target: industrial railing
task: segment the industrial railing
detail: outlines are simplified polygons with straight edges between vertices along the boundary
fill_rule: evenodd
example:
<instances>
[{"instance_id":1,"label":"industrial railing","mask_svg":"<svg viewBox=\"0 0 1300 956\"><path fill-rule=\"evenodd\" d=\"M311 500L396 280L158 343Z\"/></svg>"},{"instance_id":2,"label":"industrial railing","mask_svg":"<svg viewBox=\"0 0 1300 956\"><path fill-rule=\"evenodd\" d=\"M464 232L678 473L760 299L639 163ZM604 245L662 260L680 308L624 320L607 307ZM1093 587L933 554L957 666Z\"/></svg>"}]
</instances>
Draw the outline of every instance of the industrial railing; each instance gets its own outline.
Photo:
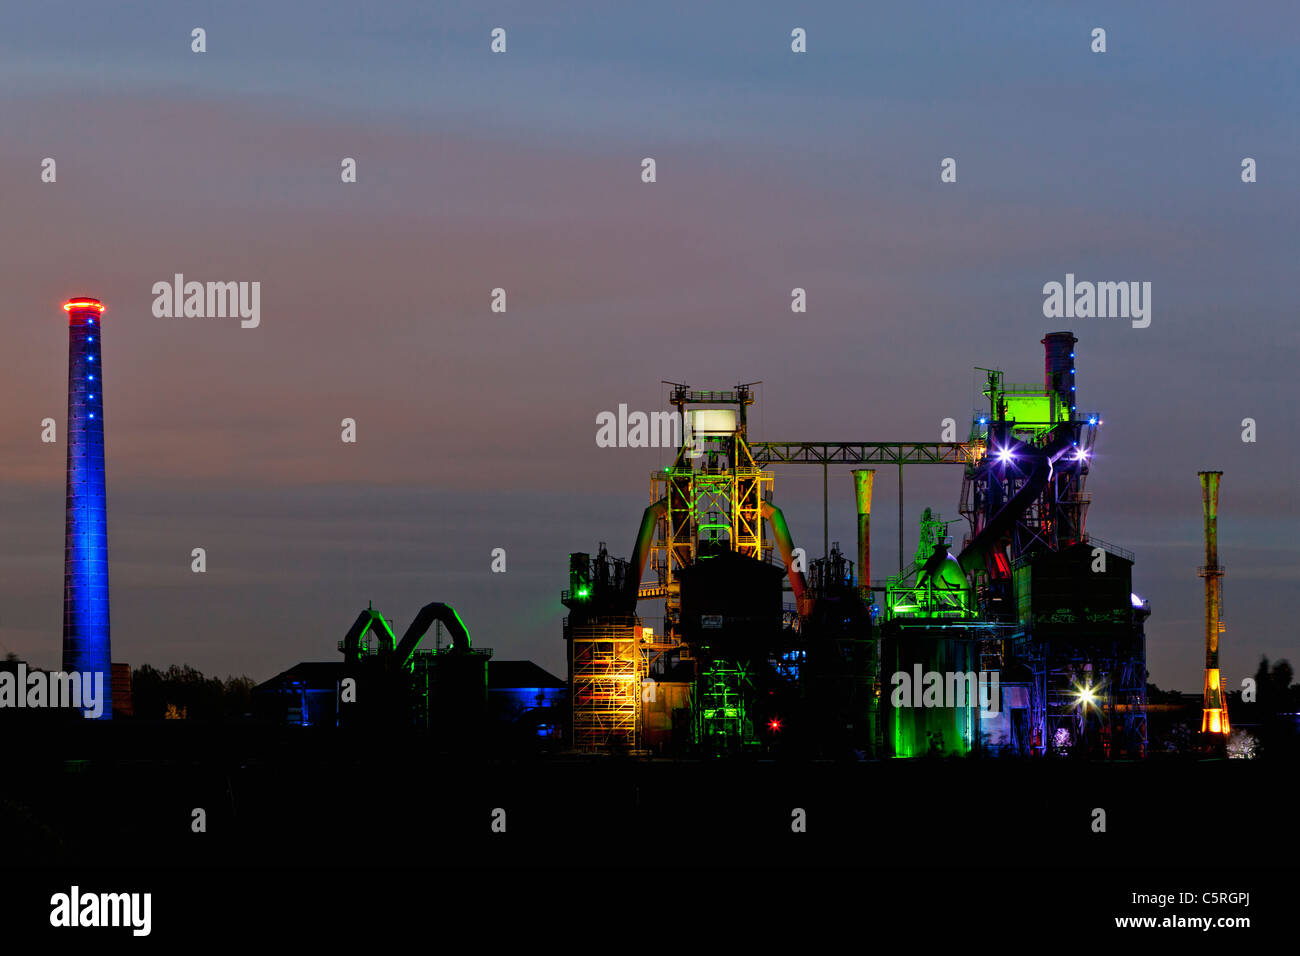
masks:
<instances>
[{"instance_id":1,"label":"industrial railing","mask_svg":"<svg viewBox=\"0 0 1300 956\"><path fill-rule=\"evenodd\" d=\"M1106 551L1114 555L1125 559L1131 562L1135 562L1135 556L1134 552L1119 547L1090 534L1084 534L1083 541L1096 547L1101 547Z\"/></svg>"}]
</instances>

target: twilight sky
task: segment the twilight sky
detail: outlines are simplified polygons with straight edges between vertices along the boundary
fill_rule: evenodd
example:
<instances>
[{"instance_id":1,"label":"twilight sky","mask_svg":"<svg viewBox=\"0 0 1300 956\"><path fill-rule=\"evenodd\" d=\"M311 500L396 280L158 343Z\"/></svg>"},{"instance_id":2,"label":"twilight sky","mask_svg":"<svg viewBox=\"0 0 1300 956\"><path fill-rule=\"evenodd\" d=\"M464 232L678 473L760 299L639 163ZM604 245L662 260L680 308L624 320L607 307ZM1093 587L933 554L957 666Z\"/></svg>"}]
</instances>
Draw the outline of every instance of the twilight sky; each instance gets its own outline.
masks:
<instances>
[{"instance_id":1,"label":"twilight sky","mask_svg":"<svg viewBox=\"0 0 1300 956\"><path fill-rule=\"evenodd\" d=\"M704 4L505 3L443 4L67 3L50 1L0 11L0 605L0 649L55 668L61 639L67 340L64 299L78 293L103 299L114 659L266 678L302 659L328 660L356 613L371 600L401 630L432 599L457 606L478 645L564 673L560 623L568 553L605 542L626 557L663 450L597 448L595 419L600 410L664 408L662 378L713 389L761 379L751 430L756 440L938 440L942 418L966 422L979 401L973 365L1001 367L1012 382L1041 379L1043 333L1069 327L1078 337L1079 405L1105 416L1092 475L1089 531L1136 552L1135 589L1152 602L1148 666L1157 685L1198 691L1203 663L1199 468L1223 470L1220 534L1225 580L1224 680L1235 687L1264 654L1300 665L1294 611L1297 583L1296 260L1300 9L1295 4L1105 3L746 4L729 13ZM1150 280L1154 313L1146 330L1119 319L1045 320L1041 287L1070 273L1093 281ZM261 326L220 318L154 318L151 286L181 272L190 280L261 282ZM777 471L776 493L799 545L821 553L821 472L796 466ZM959 469L909 468L905 530L909 560L922 506L956 518ZM875 577L897 569L894 473L877 478ZM848 468L831 472L831 537L853 550L853 502ZM808 314L790 313L792 287L808 289ZM957 158L958 183L940 184L939 161ZM489 53L489 31L508 30L508 53ZM340 183L341 158L357 159L358 183ZM808 30L808 54L789 51L794 26ZM1089 52L1094 26L1107 28L1108 53ZM59 422L59 444L39 440L44 417ZM207 549L208 573L190 573L193 547ZM358 443L340 442L341 418L357 420ZM658 183L639 181L644 156L657 159ZM1240 182L1244 156L1258 160L1258 183ZM508 290L508 313L488 311L496 286ZM207 29L207 53L189 51L193 27ZM495 547L507 549L508 573L490 573ZM1258 442L1241 442L1242 418L1258 421ZM43 158L57 160L57 183L40 182Z\"/></svg>"}]
</instances>

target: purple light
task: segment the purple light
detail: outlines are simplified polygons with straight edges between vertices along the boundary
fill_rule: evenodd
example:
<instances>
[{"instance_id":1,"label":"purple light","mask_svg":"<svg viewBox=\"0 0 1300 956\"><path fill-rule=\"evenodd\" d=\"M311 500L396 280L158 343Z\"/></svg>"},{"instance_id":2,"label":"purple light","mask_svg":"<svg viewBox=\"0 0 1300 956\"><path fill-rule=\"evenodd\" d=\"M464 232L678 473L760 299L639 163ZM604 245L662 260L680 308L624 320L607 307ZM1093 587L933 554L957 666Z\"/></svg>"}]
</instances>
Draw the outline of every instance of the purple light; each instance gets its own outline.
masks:
<instances>
[{"instance_id":1,"label":"purple light","mask_svg":"<svg viewBox=\"0 0 1300 956\"><path fill-rule=\"evenodd\" d=\"M1136 608L1140 608L1144 606L1145 602L1140 596L1135 593L1131 593L1130 596L1132 606Z\"/></svg>"},{"instance_id":2,"label":"purple light","mask_svg":"<svg viewBox=\"0 0 1300 956\"><path fill-rule=\"evenodd\" d=\"M996 455L998 462L1004 464L1014 459L1014 455L1013 452L1007 448L997 450Z\"/></svg>"}]
</instances>

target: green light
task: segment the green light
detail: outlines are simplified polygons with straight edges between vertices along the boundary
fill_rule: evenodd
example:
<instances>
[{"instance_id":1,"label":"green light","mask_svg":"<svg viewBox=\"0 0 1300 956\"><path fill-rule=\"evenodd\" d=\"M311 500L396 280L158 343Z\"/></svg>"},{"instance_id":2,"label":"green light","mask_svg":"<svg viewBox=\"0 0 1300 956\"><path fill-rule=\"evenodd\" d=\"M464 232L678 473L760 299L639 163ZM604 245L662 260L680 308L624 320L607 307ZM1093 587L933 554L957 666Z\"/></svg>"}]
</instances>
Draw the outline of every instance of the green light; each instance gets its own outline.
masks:
<instances>
[{"instance_id":1,"label":"green light","mask_svg":"<svg viewBox=\"0 0 1300 956\"><path fill-rule=\"evenodd\" d=\"M576 593L576 596L581 599L583 599L589 596L589 589L584 587L579 589Z\"/></svg>"}]
</instances>

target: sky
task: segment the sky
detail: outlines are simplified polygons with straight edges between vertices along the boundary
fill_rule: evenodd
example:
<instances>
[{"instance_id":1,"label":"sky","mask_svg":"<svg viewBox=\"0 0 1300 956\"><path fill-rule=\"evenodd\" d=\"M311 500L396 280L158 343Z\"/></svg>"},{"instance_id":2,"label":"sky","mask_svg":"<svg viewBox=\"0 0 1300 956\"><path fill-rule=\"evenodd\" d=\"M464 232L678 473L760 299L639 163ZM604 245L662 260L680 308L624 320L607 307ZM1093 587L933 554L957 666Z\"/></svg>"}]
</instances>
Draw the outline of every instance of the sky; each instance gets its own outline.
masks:
<instances>
[{"instance_id":1,"label":"sky","mask_svg":"<svg viewBox=\"0 0 1300 956\"><path fill-rule=\"evenodd\" d=\"M1220 560L1225 567L1223 671L1230 687L1254 672L1260 656L1300 658L1293 608L1297 585L1296 320L1298 8L1293 4L1143 3L692 4L510 3L50 3L0 9L0 651L57 668L61 643L68 296L102 299L113 659L267 679L300 660L329 660L357 612L371 602L400 630L430 600L455 605L478 646L564 674L561 603L569 551L629 553L663 449L597 448L596 415L608 409L665 409L664 379L715 389L759 380L750 437L786 441L938 441L943 418L964 424L981 401L974 366L1003 368L1011 382L1039 380L1045 332L1075 332L1080 406L1104 417L1091 477L1089 532L1136 553L1135 590L1153 604L1147 628L1150 678L1161 687L1199 691L1203 664L1200 469L1222 470ZM1152 321L1044 319L1042 286L1070 273L1082 280L1152 282ZM244 329L236 318L155 318L152 287L179 272L192 280L261 282L261 324ZM817 468L779 468L774 491L799 546L821 553L821 474ZM922 507L956 518L961 472L929 465L907 471L904 527L910 561ZM873 577L897 569L895 474L877 479ZM830 471L830 537L852 552L856 520L848 468ZM791 313L792 288L807 289L808 312ZM957 182L939 182L944 157L957 159ZM44 418L57 420L60 442L41 442ZM1258 182L1241 182L1242 158L1256 159ZM790 51L793 28L807 30L807 53ZM1093 28L1107 30L1107 52L1091 53ZM642 158L655 158L657 182L641 182ZM489 50L494 27L506 29L506 53ZM343 158L356 159L357 182L340 181ZM192 549L206 549L207 572L191 572ZM356 420L357 442L340 441L342 419ZM191 52L193 28L206 30L206 53ZM507 312L489 309L496 287L507 290ZM491 572L494 548L506 549L506 573ZM1242 442L1242 419L1255 419L1257 441ZM44 158L56 160L56 182L41 182Z\"/></svg>"}]
</instances>

